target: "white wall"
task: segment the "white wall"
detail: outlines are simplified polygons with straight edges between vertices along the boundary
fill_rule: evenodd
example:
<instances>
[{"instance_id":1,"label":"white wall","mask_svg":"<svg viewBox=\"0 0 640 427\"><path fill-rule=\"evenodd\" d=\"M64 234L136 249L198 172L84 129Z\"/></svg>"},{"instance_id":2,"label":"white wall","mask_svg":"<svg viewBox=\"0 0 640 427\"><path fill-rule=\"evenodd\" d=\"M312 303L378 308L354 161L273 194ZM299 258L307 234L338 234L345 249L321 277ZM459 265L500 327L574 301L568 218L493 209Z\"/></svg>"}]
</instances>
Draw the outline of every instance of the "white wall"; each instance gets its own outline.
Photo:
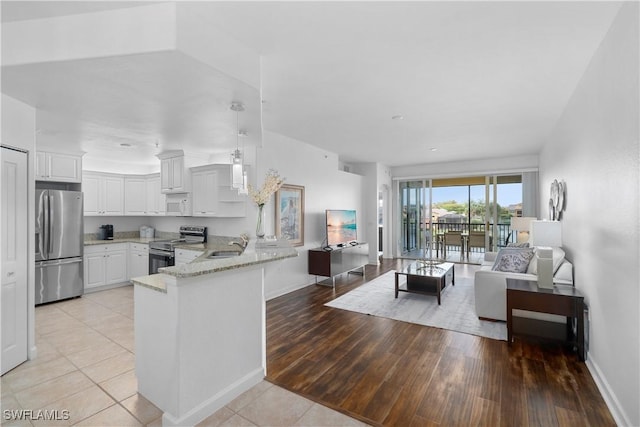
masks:
<instances>
[{"instance_id":1,"label":"white wall","mask_svg":"<svg viewBox=\"0 0 640 427\"><path fill-rule=\"evenodd\" d=\"M590 324L588 366L619 425L640 425L640 328L639 215L639 125L639 4L629 2L623 6L577 87L564 113L540 155L540 212L546 212L550 183L555 179L562 179L567 183L566 209L562 221L564 246L575 267L575 286L585 294L590 310Z\"/></svg>"},{"instance_id":2,"label":"white wall","mask_svg":"<svg viewBox=\"0 0 640 427\"><path fill-rule=\"evenodd\" d=\"M465 176L490 175L498 173L520 172L527 171L536 170L538 166L538 155L526 155L524 156L518 156L501 158L483 159L468 161L445 162L396 167L391 168L391 172L394 179L429 178L460 177Z\"/></svg>"},{"instance_id":3,"label":"white wall","mask_svg":"<svg viewBox=\"0 0 640 427\"><path fill-rule=\"evenodd\" d=\"M378 163L354 163L352 166L352 171L363 176L363 223L364 227L359 227L359 240L369 242L369 264L379 264L378 254L379 242L378 209L379 193L389 192L392 184L390 170L387 166L382 165ZM389 236L382 238L390 241ZM386 254L390 257L390 251Z\"/></svg>"},{"instance_id":4,"label":"white wall","mask_svg":"<svg viewBox=\"0 0 640 427\"><path fill-rule=\"evenodd\" d=\"M37 351L35 341L35 301L34 297L35 281L35 232L34 228L35 220L35 134L36 113L35 109L2 93L1 104L1 133L0 140L2 144L22 149L28 151L28 205L26 213L28 217L28 236L24 236L28 241L28 320L28 359L35 359Z\"/></svg>"},{"instance_id":5,"label":"white wall","mask_svg":"<svg viewBox=\"0 0 640 427\"><path fill-rule=\"evenodd\" d=\"M265 278L266 286L265 292L266 298L270 299L314 282L315 278L307 274L308 268L307 256L308 249L321 246L325 238L325 209L356 209L358 224L365 224L365 219L362 201L363 177L358 175L338 170L338 159L336 155L305 143L276 133L264 132L263 147L258 152L257 184L261 187L266 170L275 169L286 179L285 183L305 186L304 246L298 247L299 257L267 265ZM266 205L267 213L267 234L273 234L275 210L273 200ZM253 207L248 211L255 222L256 211Z\"/></svg>"}]
</instances>

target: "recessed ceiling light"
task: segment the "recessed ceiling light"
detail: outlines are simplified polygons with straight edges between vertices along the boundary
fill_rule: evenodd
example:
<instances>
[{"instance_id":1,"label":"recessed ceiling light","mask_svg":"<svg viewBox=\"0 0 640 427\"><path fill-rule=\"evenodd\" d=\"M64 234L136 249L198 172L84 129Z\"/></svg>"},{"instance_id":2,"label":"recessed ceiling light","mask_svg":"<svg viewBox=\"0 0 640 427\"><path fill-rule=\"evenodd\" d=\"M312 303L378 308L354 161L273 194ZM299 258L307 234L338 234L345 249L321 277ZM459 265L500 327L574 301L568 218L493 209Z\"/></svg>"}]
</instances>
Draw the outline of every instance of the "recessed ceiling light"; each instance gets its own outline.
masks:
<instances>
[{"instance_id":1,"label":"recessed ceiling light","mask_svg":"<svg viewBox=\"0 0 640 427\"><path fill-rule=\"evenodd\" d=\"M401 115L395 115L391 117L393 118L391 119L396 120L402 120L405 118Z\"/></svg>"},{"instance_id":2,"label":"recessed ceiling light","mask_svg":"<svg viewBox=\"0 0 640 427\"><path fill-rule=\"evenodd\" d=\"M438 149L434 147L430 148L430 152L431 151L433 152L438 151Z\"/></svg>"}]
</instances>

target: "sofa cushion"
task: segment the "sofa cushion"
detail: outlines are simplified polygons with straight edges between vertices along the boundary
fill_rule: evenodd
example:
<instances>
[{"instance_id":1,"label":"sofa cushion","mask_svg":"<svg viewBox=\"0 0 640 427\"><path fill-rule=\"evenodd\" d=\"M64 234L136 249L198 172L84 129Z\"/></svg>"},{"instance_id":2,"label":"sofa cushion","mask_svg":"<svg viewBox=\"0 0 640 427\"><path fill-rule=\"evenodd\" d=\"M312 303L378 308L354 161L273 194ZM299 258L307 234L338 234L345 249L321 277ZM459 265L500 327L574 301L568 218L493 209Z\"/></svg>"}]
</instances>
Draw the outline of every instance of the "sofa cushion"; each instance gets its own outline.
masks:
<instances>
[{"instance_id":1,"label":"sofa cushion","mask_svg":"<svg viewBox=\"0 0 640 427\"><path fill-rule=\"evenodd\" d=\"M565 257L565 253L562 248L557 247L552 248L553 252L552 256L553 260L553 274L555 274L564 261ZM534 256L529 265L527 271L528 274L532 274L537 275L537 256Z\"/></svg>"},{"instance_id":2,"label":"sofa cushion","mask_svg":"<svg viewBox=\"0 0 640 427\"><path fill-rule=\"evenodd\" d=\"M499 252L491 270L496 271L510 272L517 273L525 273L534 254L533 250L530 248L502 248Z\"/></svg>"}]
</instances>

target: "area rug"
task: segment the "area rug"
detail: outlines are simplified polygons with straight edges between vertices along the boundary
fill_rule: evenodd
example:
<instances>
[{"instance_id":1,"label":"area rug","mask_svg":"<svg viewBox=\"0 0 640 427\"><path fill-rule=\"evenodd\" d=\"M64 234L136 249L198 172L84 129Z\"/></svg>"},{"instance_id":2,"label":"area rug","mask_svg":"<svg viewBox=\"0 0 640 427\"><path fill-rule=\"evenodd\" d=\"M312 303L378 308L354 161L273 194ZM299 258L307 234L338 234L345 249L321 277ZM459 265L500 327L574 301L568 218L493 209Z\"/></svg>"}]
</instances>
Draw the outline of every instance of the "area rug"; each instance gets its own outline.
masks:
<instances>
[{"instance_id":1,"label":"area rug","mask_svg":"<svg viewBox=\"0 0 640 427\"><path fill-rule=\"evenodd\" d=\"M412 293L400 292L398 298L394 298L395 288L395 271L390 271L330 302L324 305L331 307L371 315L423 325L435 327L505 341L507 337L506 323L502 322L495 322L478 319L475 313L473 278L463 277L456 277L455 286L447 286L441 296L441 306L437 302L437 297ZM400 284L405 282L405 276L400 276Z\"/></svg>"}]
</instances>

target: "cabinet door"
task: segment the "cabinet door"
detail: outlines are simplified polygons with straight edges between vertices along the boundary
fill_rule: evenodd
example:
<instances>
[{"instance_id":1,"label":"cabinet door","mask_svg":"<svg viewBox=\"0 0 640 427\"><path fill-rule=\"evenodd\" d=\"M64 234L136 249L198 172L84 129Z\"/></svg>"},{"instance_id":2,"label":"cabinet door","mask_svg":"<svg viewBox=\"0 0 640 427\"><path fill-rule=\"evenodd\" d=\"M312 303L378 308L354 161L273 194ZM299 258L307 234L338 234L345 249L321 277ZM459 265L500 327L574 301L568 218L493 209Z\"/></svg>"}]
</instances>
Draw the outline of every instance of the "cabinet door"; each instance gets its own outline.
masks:
<instances>
[{"instance_id":1,"label":"cabinet door","mask_svg":"<svg viewBox=\"0 0 640 427\"><path fill-rule=\"evenodd\" d=\"M99 199L100 197L100 185L101 181L98 176L90 175L85 175L83 178L82 188L84 195L83 199L84 203L84 216L95 216L101 214L101 208Z\"/></svg>"},{"instance_id":2,"label":"cabinet door","mask_svg":"<svg viewBox=\"0 0 640 427\"><path fill-rule=\"evenodd\" d=\"M36 152L35 180L45 180L47 177L46 162L47 164L46 157L46 152Z\"/></svg>"},{"instance_id":3,"label":"cabinet door","mask_svg":"<svg viewBox=\"0 0 640 427\"><path fill-rule=\"evenodd\" d=\"M121 177L113 177L109 176L104 178L104 192L100 195L104 201L103 204L103 214L108 215L123 215L124 211L124 179Z\"/></svg>"},{"instance_id":4,"label":"cabinet door","mask_svg":"<svg viewBox=\"0 0 640 427\"><path fill-rule=\"evenodd\" d=\"M147 215L146 186L146 178L125 178L124 191L124 197L125 215Z\"/></svg>"},{"instance_id":5,"label":"cabinet door","mask_svg":"<svg viewBox=\"0 0 640 427\"><path fill-rule=\"evenodd\" d=\"M127 264L126 251L110 251L106 253L105 273L105 285L113 284L125 282L127 279Z\"/></svg>"},{"instance_id":6,"label":"cabinet door","mask_svg":"<svg viewBox=\"0 0 640 427\"><path fill-rule=\"evenodd\" d=\"M170 191L172 188L172 181L173 183L172 174L172 164L171 159L162 159L161 162L161 191Z\"/></svg>"},{"instance_id":7,"label":"cabinet door","mask_svg":"<svg viewBox=\"0 0 640 427\"><path fill-rule=\"evenodd\" d=\"M216 214L217 192L217 171L201 171L192 174L192 184L193 190L192 194L193 198L193 216L212 216Z\"/></svg>"},{"instance_id":8,"label":"cabinet door","mask_svg":"<svg viewBox=\"0 0 640 427\"><path fill-rule=\"evenodd\" d=\"M63 182L81 182L81 157L72 155L53 153L47 153L47 170L48 180Z\"/></svg>"},{"instance_id":9,"label":"cabinet door","mask_svg":"<svg viewBox=\"0 0 640 427\"><path fill-rule=\"evenodd\" d=\"M190 263L198 257L204 252L200 251L197 251L185 249L176 249L175 254L175 261L176 265L180 265Z\"/></svg>"},{"instance_id":10,"label":"cabinet door","mask_svg":"<svg viewBox=\"0 0 640 427\"><path fill-rule=\"evenodd\" d=\"M182 157L171 158L172 180L172 191L184 190L184 176L183 178L184 170L184 158Z\"/></svg>"},{"instance_id":11,"label":"cabinet door","mask_svg":"<svg viewBox=\"0 0 640 427\"><path fill-rule=\"evenodd\" d=\"M146 207L148 215L164 215L165 211L165 204L166 196L162 192L160 176L154 176L146 179Z\"/></svg>"},{"instance_id":12,"label":"cabinet door","mask_svg":"<svg viewBox=\"0 0 640 427\"><path fill-rule=\"evenodd\" d=\"M145 276L149 274L148 257L148 253L140 251L132 251L129 258L130 261L129 266L129 278Z\"/></svg>"},{"instance_id":13,"label":"cabinet door","mask_svg":"<svg viewBox=\"0 0 640 427\"><path fill-rule=\"evenodd\" d=\"M84 257L84 284L85 288L90 288L103 285L105 284L105 253L98 253L96 254L86 254Z\"/></svg>"}]
</instances>

